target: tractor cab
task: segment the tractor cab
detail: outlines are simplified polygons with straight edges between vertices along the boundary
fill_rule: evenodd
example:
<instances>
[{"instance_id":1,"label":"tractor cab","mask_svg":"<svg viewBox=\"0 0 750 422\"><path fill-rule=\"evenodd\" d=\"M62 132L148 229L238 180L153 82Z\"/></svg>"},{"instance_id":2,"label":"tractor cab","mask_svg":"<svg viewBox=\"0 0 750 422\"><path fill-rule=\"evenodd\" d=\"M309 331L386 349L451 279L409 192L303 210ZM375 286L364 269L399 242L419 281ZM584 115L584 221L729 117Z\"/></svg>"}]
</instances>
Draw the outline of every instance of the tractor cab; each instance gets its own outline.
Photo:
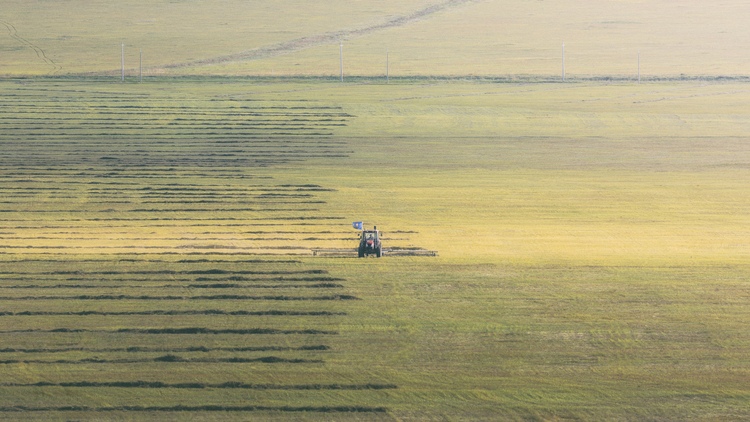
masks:
<instances>
[{"instance_id":1,"label":"tractor cab","mask_svg":"<svg viewBox=\"0 0 750 422\"><path fill-rule=\"evenodd\" d=\"M362 230L360 239L360 243L358 249L358 257L364 257L373 254L380 258L382 254L382 248L380 236L380 232L376 228L372 230Z\"/></svg>"}]
</instances>

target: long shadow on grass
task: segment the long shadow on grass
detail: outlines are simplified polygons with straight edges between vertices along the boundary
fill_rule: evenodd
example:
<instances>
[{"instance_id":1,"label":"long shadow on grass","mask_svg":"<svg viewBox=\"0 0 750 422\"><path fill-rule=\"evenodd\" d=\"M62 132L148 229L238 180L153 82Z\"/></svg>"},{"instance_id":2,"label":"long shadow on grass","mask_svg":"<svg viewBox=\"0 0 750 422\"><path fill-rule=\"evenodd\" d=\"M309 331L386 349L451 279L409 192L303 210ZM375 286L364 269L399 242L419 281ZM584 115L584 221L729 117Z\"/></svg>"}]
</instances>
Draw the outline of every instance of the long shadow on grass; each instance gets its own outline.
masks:
<instances>
[{"instance_id":1,"label":"long shadow on grass","mask_svg":"<svg viewBox=\"0 0 750 422\"><path fill-rule=\"evenodd\" d=\"M376 384L372 383L362 384L293 384L289 385L281 384L251 384L236 382L229 382L212 384L202 383L172 383L141 381L126 381L104 382L79 381L77 382L64 382L60 383L40 382L32 384L0 384L0 386L9 387L45 387L49 386L82 388L91 387L98 388L102 387L119 388L143 388L164 389L168 388L177 389L238 389L261 390L374 390L397 389L398 387L393 384Z\"/></svg>"},{"instance_id":2,"label":"long shadow on grass","mask_svg":"<svg viewBox=\"0 0 750 422\"><path fill-rule=\"evenodd\" d=\"M166 355L148 359L111 359L89 358L77 360L0 360L0 364L90 364L94 363L103 364L126 364L155 362L196 363L323 363L323 359L282 358L274 356L267 356L255 358L243 358L239 357L221 358L199 358L195 359L185 358L174 355Z\"/></svg>"},{"instance_id":3,"label":"long shadow on grass","mask_svg":"<svg viewBox=\"0 0 750 422\"><path fill-rule=\"evenodd\" d=\"M124 311L120 312L112 311L62 311L58 312L44 311L17 311L13 312L7 311L0 312L0 316L106 316L151 315L156 316L163 315L167 316L178 315L220 315L243 316L343 316L348 314L344 312L316 311L291 311L277 310L255 311L236 311L214 310L152 310L150 311Z\"/></svg>"},{"instance_id":4,"label":"long shadow on grass","mask_svg":"<svg viewBox=\"0 0 750 422\"><path fill-rule=\"evenodd\" d=\"M108 289L120 289L127 288L140 289L147 288L172 289L177 288L182 289L186 288L201 289L232 289L236 288L245 289L249 288L260 289L284 289L307 288L341 288L345 286L335 283L295 284L278 284L272 285L256 284L216 283L211 284L193 284L183 285L177 284L155 285L143 285L121 284L112 286L94 285L68 284L46 285L22 285L0 286L0 288L7 289L101 289L106 287Z\"/></svg>"},{"instance_id":5,"label":"long shadow on grass","mask_svg":"<svg viewBox=\"0 0 750 422\"><path fill-rule=\"evenodd\" d=\"M48 407L34 407L22 406L0 407L0 412L6 413L47 412L95 412L99 413L110 412L225 412L257 412L264 411L287 412L308 412L331 413L384 413L389 410L384 407L352 406L237 406L206 405L196 406L176 405L178 406L156 406L152 407L138 406L98 407L76 406Z\"/></svg>"},{"instance_id":6,"label":"long shadow on grass","mask_svg":"<svg viewBox=\"0 0 750 422\"><path fill-rule=\"evenodd\" d=\"M78 296L38 296L0 297L0 300L13 301L38 300L133 300L156 301L198 300L231 300L286 301L324 301L347 300L361 300L355 296L347 295L309 296L261 296L239 295L214 295L192 296L152 296L144 295L140 296L134 295L80 295Z\"/></svg>"},{"instance_id":7,"label":"long shadow on grass","mask_svg":"<svg viewBox=\"0 0 750 422\"><path fill-rule=\"evenodd\" d=\"M0 331L1 334L16 333L128 333L165 335L169 334L180 335L205 334L225 334L248 335L300 335L304 334L323 335L338 335L337 331L311 329L287 330L268 328L221 329L214 329L202 327L185 327L181 328L124 328L113 330L99 330L72 328L58 328L46 330L42 329L27 329Z\"/></svg>"},{"instance_id":8,"label":"long shadow on grass","mask_svg":"<svg viewBox=\"0 0 750 422\"><path fill-rule=\"evenodd\" d=\"M24 353L28 354L49 353L76 352L105 353L116 353L120 352L133 353L161 353L210 352L220 351L225 352L256 352L279 351L326 351L331 349L326 345L319 344L313 345L293 347L283 346L261 346L239 347L215 347L197 346L174 348L164 348L133 346L120 348L96 348L74 347L48 348L8 348L0 349L0 353Z\"/></svg>"}]
</instances>

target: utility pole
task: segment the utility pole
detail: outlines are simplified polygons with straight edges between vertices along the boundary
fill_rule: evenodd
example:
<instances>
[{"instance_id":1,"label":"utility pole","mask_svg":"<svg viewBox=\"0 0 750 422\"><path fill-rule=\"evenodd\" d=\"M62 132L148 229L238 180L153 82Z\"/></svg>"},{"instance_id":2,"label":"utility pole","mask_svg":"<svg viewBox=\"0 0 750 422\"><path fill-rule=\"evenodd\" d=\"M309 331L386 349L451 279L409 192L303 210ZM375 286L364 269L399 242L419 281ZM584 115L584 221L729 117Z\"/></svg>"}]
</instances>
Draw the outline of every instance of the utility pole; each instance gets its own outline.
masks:
<instances>
[{"instance_id":1,"label":"utility pole","mask_svg":"<svg viewBox=\"0 0 750 422\"><path fill-rule=\"evenodd\" d=\"M343 61L343 43L344 42L340 41L340 79L342 83L344 80Z\"/></svg>"},{"instance_id":2,"label":"utility pole","mask_svg":"<svg viewBox=\"0 0 750 422\"><path fill-rule=\"evenodd\" d=\"M638 51L637 59L638 69L638 84L642 83L641 82L640 62L640 51Z\"/></svg>"},{"instance_id":3,"label":"utility pole","mask_svg":"<svg viewBox=\"0 0 750 422\"><path fill-rule=\"evenodd\" d=\"M139 82L142 83L143 77L142 78L143 72L142 73L143 68L142 63L142 58L143 54L142 53L142 49L140 49L139 54Z\"/></svg>"},{"instance_id":4,"label":"utility pole","mask_svg":"<svg viewBox=\"0 0 750 422\"><path fill-rule=\"evenodd\" d=\"M562 81L565 82L565 45L563 41L562 46Z\"/></svg>"},{"instance_id":5,"label":"utility pole","mask_svg":"<svg viewBox=\"0 0 750 422\"><path fill-rule=\"evenodd\" d=\"M386 50L386 81L388 84L389 80L389 52L387 48Z\"/></svg>"},{"instance_id":6,"label":"utility pole","mask_svg":"<svg viewBox=\"0 0 750 422\"><path fill-rule=\"evenodd\" d=\"M121 82L124 82L125 76L124 54L124 43L122 43L121 46Z\"/></svg>"}]
</instances>

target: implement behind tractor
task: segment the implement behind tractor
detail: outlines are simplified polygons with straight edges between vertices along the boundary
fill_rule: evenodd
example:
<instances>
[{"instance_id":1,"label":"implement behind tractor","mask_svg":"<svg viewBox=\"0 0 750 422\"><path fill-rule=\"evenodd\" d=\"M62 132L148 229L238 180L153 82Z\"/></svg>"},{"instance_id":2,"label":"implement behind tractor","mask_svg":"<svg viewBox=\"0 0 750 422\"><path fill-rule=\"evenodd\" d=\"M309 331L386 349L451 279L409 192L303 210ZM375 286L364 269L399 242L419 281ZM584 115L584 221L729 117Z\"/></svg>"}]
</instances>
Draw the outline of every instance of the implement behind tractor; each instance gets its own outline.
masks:
<instances>
[{"instance_id":1,"label":"implement behind tractor","mask_svg":"<svg viewBox=\"0 0 750 422\"><path fill-rule=\"evenodd\" d=\"M365 229L363 221L356 221L352 223L353 228L359 231L359 244L357 250L359 259L370 255L374 255L381 258L386 251L388 256L437 256L437 251L434 251L412 246L404 247L389 247L387 251L383 248L381 240L383 235L376 226L371 230ZM330 256L351 257L352 248L316 248L311 250L314 256ZM405 232L401 231L397 233L416 233L414 232ZM409 240L404 238L395 240Z\"/></svg>"}]
</instances>

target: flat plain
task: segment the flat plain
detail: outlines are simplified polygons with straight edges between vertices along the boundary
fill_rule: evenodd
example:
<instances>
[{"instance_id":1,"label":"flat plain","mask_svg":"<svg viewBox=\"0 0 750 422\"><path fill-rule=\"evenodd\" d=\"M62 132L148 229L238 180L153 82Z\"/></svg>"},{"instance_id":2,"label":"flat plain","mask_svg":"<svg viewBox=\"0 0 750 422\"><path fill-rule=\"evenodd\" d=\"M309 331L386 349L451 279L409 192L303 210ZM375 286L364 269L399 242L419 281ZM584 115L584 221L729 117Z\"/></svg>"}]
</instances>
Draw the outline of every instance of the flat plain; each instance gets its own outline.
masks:
<instances>
[{"instance_id":1,"label":"flat plain","mask_svg":"<svg viewBox=\"0 0 750 422\"><path fill-rule=\"evenodd\" d=\"M750 150L744 142L747 89L743 84L702 83L630 84L504 84L477 82L370 84L302 81L270 84L221 78L129 84L48 80L3 82L3 139L2 276L2 416L8 419L106 418L111 419L247 418L360 419L740 419L747 416L747 272ZM355 220L381 226L389 247L438 250L438 257L387 256L381 259L354 259ZM350 247L351 257L313 256L312 250Z\"/></svg>"},{"instance_id":2,"label":"flat plain","mask_svg":"<svg viewBox=\"0 0 750 422\"><path fill-rule=\"evenodd\" d=\"M361 2L334 0L321 4L292 0L227 1L159 0L150 2L91 0L67 0L63 2L7 0L0 16L0 30L8 35L0 37L0 75L120 75L123 44L126 74L138 75L142 57L144 75L307 76L339 76L342 49L345 76L385 76L387 66L391 77L502 77L519 80L560 77L563 43L567 78L636 78L639 67L644 78L655 79L703 76L746 77L750 59L745 50L750 37L750 11L743 0L727 0L718 4L692 0L677 2L649 2L626 0L571 5L561 0L530 1L424 0Z\"/></svg>"},{"instance_id":3,"label":"flat plain","mask_svg":"<svg viewBox=\"0 0 750 422\"><path fill-rule=\"evenodd\" d=\"M749 368L750 172L750 89L742 72L746 57L731 48L747 35L741 2L646 5L622 1L575 11L563 2L329 2L312 16L301 2L226 2L226 11L206 2L81 2L11 2L0 18L9 35L1 41L0 127L0 420L744 420L750 418ZM382 229L386 247L414 253L356 260L354 220ZM664 60L637 83L629 63L636 51ZM133 65L142 44L147 52L163 48L141 82ZM558 81L560 32L565 32L571 79ZM339 37L346 42L347 78L338 81ZM386 84L381 58L388 43L394 74ZM127 74L123 84L119 75L120 43L126 43ZM262 26L245 25L251 13ZM617 39L628 41L621 49L610 48Z\"/></svg>"}]
</instances>

